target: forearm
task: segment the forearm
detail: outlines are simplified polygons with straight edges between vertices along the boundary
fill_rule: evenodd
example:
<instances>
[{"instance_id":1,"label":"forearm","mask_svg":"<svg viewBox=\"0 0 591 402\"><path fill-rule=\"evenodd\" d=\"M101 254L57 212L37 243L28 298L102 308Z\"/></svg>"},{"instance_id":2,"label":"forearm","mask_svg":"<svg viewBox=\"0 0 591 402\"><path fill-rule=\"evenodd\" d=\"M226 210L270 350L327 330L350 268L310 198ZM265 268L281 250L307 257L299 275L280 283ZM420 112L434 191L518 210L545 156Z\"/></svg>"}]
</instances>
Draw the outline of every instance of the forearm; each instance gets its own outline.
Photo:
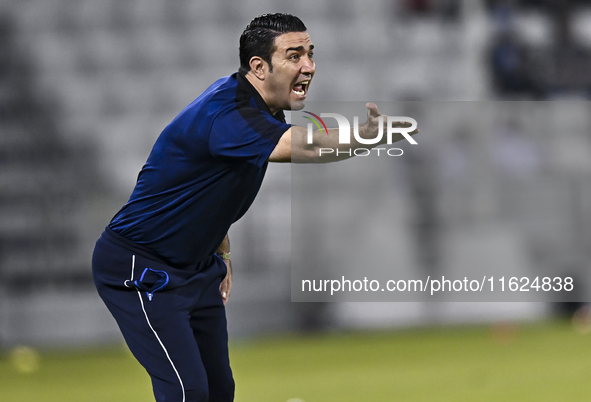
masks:
<instances>
[{"instance_id":1,"label":"forearm","mask_svg":"<svg viewBox=\"0 0 591 402\"><path fill-rule=\"evenodd\" d=\"M411 136L418 133L416 120L408 117L379 115L376 108L373 114L371 109L368 115L368 120L364 125L359 125L356 116L352 127L345 121L339 121L339 128L328 129L324 132L311 132L301 127L292 127L292 145L291 149L293 161L303 163L327 163L350 158L359 154L356 150L361 150L361 154L367 154L371 148L381 145L390 144L405 139L412 144L417 144Z\"/></svg>"},{"instance_id":2,"label":"forearm","mask_svg":"<svg viewBox=\"0 0 591 402\"><path fill-rule=\"evenodd\" d=\"M352 127L345 121L339 121L339 128L328 129L324 132L317 131L310 132L305 128L293 125L281 138L269 158L270 162L321 163L327 163L350 158L357 155L357 150L362 148L366 151L379 145L388 144L405 139L412 144L416 144L415 140L410 137L418 132L417 124L414 119L400 116L396 117L380 115L375 104L368 103L368 121L360 126L355 119Z\"/></svg>"},{"instance_id":3,"label":"forearm","mask_svg":"<svg viewBox=\"0 0 591 402\"><path fill-rule=\"evenodd\" d=\"M308 143L308 131L302 127L294 126L292 129L292 147L291 151L292 161L298 163L328 163L346 159L354 156L354 153L349 151L361 148L373 148L380 143L369 145L360 143L354 135L352 127L350 130L349 143L340 143L339 138L340 132L338 128L327 129L327 133L316 131L313 132L313 139L312 144ZM360 129L359 137L366 138L363 130Z\"/></svg>"},{"instance_id":4,"label":"forearm","mask_svg":"<svg viewBox=\"0 0 591 402\"><path fill-rule=\"evenodd\" d=\"M230 246L229 237L227 233L222 242L216 251L216 253L229 253L230 251Z\"/></svg>"},{"instance_id":5,"label":"forearm","mask_svg":"<svg viewBox=\"0 0 591 402\"><path fill-rule=\"evenodd\" d=\"M230 249L230 243L228 233L224 238L222 242L219 246L216 251L216 255L217 254L221 256L226 256L228 257L223 259L229 259Z\"/></svg>"},{"instance_id":6,"label":"forearm","mask_svg":"<svg viewBox=\"0 0 591 402\"><path fill-rule=\"evenodd\" d=\"M222 258L227 268L227 273L225 277L220 284L220 292L224 305L226 304L230 295L232 284L232 267L230 257L230 246L229 237L227 234L216 251L216 254Z\"/></svg>"}]
</instances>

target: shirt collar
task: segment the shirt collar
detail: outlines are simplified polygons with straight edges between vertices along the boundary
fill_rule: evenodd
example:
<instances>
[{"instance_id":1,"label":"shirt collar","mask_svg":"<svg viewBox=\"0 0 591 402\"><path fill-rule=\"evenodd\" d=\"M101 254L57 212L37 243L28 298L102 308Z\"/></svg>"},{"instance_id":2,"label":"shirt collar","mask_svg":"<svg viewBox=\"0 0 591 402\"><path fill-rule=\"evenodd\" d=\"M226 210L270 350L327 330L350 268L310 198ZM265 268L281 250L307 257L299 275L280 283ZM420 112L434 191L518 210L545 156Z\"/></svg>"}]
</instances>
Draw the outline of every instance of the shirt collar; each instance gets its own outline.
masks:
<instances>
[{"instance_id":1,"label":"shirt collar","mask_svg":"<svg viewBox=\"0 0 591 402\"><path fill-rule=\"evenodd\" d=\"M278 120L278 121L285 122L285 116L283 111L281 110L274 114L273 114L268 106L265 102L262 97L256 89L248 80L242 73L238 72L235 74L239 85L239 89L245 92L253 97L259 109L268 113Z\"/></svg>"}]
</instances>

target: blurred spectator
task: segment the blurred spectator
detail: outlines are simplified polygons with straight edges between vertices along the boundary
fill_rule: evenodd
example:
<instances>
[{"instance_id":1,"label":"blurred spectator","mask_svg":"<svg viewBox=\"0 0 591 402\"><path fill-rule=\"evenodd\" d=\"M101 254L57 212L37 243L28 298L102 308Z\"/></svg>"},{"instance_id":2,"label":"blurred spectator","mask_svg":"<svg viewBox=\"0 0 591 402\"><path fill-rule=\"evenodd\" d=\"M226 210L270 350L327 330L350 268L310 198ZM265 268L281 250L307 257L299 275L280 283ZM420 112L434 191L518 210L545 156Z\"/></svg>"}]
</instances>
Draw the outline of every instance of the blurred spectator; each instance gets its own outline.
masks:
<instances>
[{"instance_id":1,"label":"blurred spectator","mask_svg":"<svg viewBox=\"0 0 591 402\"><path fill-rule=\"evenodd\" d=\"M505 33L500 35L496 42L493 44L491 52L493 77L495 86L501 95L508 95L520 93L537 96L540 92L532 80L526 64L525 57L526 50L518 41L514 34L509 33Z\"/></svg>"},{"instance_id":2,"label":"blurred spectator","mask_svg":"<svg viewBox=\"0 0 591 402\"><path fill-rule=\"evenodd\" d=\"M591 92L591 79L588 73L591 62L591 52L589 48L576 43L573 30L573 20L580 12L580 7L590 6L591 2L584 0L557 1L551 0L489 0L487 3L490 9L496 35L490 48L491 71L495 88L498 94L505 96L525 95L537 99L568 95L583 96L588 97ZM529 43L522 36L524 26L523 19L526 15L539 17L548 22L550 43Z\"/></svg>"}]
</instances>

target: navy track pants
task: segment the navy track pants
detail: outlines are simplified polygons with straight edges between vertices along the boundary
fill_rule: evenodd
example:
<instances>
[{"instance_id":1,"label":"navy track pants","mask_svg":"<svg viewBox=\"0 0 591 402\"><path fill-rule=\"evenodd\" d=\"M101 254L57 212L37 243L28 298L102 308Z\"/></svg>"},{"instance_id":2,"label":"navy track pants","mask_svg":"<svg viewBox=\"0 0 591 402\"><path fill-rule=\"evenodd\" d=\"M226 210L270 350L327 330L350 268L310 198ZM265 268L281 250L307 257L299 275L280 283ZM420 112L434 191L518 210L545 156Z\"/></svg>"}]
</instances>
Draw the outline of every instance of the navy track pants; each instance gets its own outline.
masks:
<instances>
[{"instance_id":1,"label":"navy track pants","mask_svg":"<svg viewBox=\"0 0 591 402\"><path fill-rule=\"evenodd\" d=\"M130 350L151 376L156 402L231 402L234 398L234 382L229 364L227 327L225 309L218 287L226 274L226 264L215 255L195 265L181 269L171 267L151 256L107 229L97 241L93 257L93 275L98 292L117 322Z\"/></svg>"}]
</instances>

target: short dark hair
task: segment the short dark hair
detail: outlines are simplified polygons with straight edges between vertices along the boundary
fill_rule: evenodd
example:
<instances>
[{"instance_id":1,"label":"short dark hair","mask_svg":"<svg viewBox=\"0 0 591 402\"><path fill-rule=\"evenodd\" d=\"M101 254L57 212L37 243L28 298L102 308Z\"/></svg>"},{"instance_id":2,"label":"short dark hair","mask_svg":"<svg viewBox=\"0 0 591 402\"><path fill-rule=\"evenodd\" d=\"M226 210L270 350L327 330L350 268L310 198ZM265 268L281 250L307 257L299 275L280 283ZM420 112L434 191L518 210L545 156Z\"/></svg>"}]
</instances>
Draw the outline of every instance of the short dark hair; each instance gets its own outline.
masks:
<instances>
[{"instance_id":1,"label":"short dark hair","mask_svg":"<svg viewBox=\"0 0 591 402\"><path fill-rule=\"evenodd\" d=\"M264 61L268 63L270 71L272 71L271 57L275 50L274 43L275 38L282 34L290 32L304 32L308 29L299 18L289 14L279 13L274 14L266 14L255 18L250 22L241 35L239 52L240 64L239 73L246 74L250 69L250 59L255 56L261 57Z\"/></svg>"}]
</instances>

